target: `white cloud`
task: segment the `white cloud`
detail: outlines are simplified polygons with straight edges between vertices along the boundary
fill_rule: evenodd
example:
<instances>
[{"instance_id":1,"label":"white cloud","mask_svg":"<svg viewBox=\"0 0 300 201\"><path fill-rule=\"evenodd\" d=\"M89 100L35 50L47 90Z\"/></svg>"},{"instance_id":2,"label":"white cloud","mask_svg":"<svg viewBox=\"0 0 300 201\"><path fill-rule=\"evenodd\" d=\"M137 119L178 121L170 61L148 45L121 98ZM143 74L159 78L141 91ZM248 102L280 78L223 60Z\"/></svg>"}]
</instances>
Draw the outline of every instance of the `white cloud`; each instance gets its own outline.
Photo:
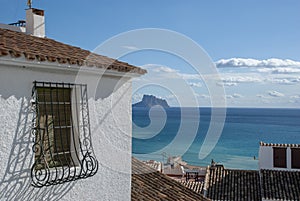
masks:
<instances>
[{"instance_id":1,"label":"white cloud","mask_svg":"<svg viewBox=\"0 0 300 201\"><path fill-rule=\"evenodd\" d=\"M235 98L231 95L226 95L226 98L228 99L232 99Z\"/></svg>"},{"instance_id":2,"label":"white cloud","mask_svg":"<svg viewBox=\"0 0 300 201\"><path fill-rule=\"evenodd\" d=\"M257 71L262 73L266 73L281 74L287 74L300 73L300 69L299 68L285 67L286 68L282 67L277 67L279 68L266 68L258 69Z\"/></svg>"},{"instance_id":3,"label":"white cloud","mask_svg":"<svg viewBox=\"0 0 300 201\"><path fill-rule=\"evenodd\" d=\"M178 72L174 69L168 67L162 66L157 66L153 67L152 65L152 70L153 71L159 73L176 73ZM151 67L151 66L148 65L146 68L147 68Z\"/></svg>"},{"instance_id":4,"label":"white cloud","mask_svg":"<svg viewBox=\"0 0 300 201\"><path fill-rule=\"evenodd\" d=\"M269 78L265 80L268 82L270 82L276 84L287 85L291 85L300 83L300 78Z\"/></svg>"},{"instance_id":5,"label":"white cloud","mask_svg":"<svg viewBox=\"0 0 300 201\"><path fill-rule=\"evenodd\" d=\"M226 86L230 87L233 86L237 86L237 83L225 82L221 82L223 83L218 83L218 85L222 86L222 85L226 87Z\"/></svg>"},{"instance_id":6,"label":"white cloud","mask_svg":"<svg viewBox=\"0 0 300 201\"><path fill-rule=\"evenodd\" d=\"M123 46L121 47L129 50L138 50L140 49L134 46Z\"/></svg>"},{"instance_id":7,"label":"white cloud","mask_svg":"<svg viewBox=\"0 0 300 201\"><path fill-rule=\"evenodd\" d=\"M153 72L160 77L171 77L179 79L188 80L202 80L201 76L198 74L192 74L182 73L179 71L169 67L160 65L158 64L146 64L141 67L147 70L149 75L152 71Z\"/></svg>"},{"instance_id":8,"label":"white cloud","mask_svg":"<svg viewBox=\"0 0 300 201\"><path fill-rule=\"evenodd\" d=\"M235 98L242 98L243 96L243 95L236 93L235 92L232 96Z\"/></svg>"},{"instance_id":9,"label":"white cloud","mask_svg":"<svg viewBox=\"0 0 300 201\"><path fill-rule=\"evenodd\" d=\"M209 99L211 97L209 95L205 94L197 94L196 96L203 99Z\"/></svg>"},{"instance_id":10,"label":"white cloud","mask_svg":"<svg viewBox=\"0 0 300 201\"><path fill-rule=\"evenodd\" d=\"M274 58L263 60L259 60L248 58L231 58L229 59L222 59L216 62L216 66L221 68L222 67L270 67L268 68L275 67L300 67L300 63L299 61L295 61L288 59L280 59Z\"/></svg>"},{"instance_id":11,"label":"white cloud","mask_svg":"<svg viewBox=\"0 0 300 201\"><path fill-rule=\"evenodd\" d=\"M157 64L146 64L141 67L145 69L149 72L144 76L141 76L145 79L154 81L160 79L166 80L167 79L183 79L180 77L180 73L176 70L172 68L165 66L164 66Z\"/></svg>"},{"instance_id":12,"label":"white cloud","mask_svg":"<svg viewBox=\"0 0 300 201\"><path fill-rule=\"evenodd\" d=\"M286 96L282 93L275 91L268 91L268 94L273 97L283 97Z\"/></svg>"},{"instance_id":13,"label":"white cloud","mask_svg":"<svg viewBox=\"0 0 300 201\"><path fill-rule=\"evenodd\" d=\"M183 79L188 80L197 80L202 79L200 75L198 74L189 74L181 73L179 74Z\"/></svg>"},{"instance_id":14,"label":"white cloud","mask_svg":"<svg viewBox=\"0 0 300 201\"><path fill-rule=\"evenodd\" d=\"M261 94L257 94L256 96L260 98L261 98L265 97Z\"/></svg>"},{"instance_id":15,"label":"white cloud","mask_svg":"<svg viewBox=\"0 0 300 201\"><path fill-rule=\"evenodd\" d=\"M199 82L197 83L193 82L189 82L189 85L193 87L196 87L201 88L202 86L203 85Z\"/></svg>"},{"instance_id":16,"label":"white cloud","mask_svg":"<svg viewBox=\"0 0 300 201\"><path fill-rule=\"evenodd\" d=\"M300 99L300 95L293 95L295 96L290 96L290 98L295 99Z\"/></svg>"},{"instance_id":17,"label":"white cloud","mask_svg":"<svg viewBox=\"0 0 300 201\"><path fill-rule=\"evenodd\" d=\"M300 95L292 95L294 96L290 96L290 98L289 102L292 103L300 103Z\"/></svg>"},{"instance_id":18,"label":"white cloud","mask_svg":"<svg viewBox=\"0 0 300 201\"><path fill-rule=\"evenodd\" d=\"M226 95L226 98L229 99L242 98L243 96L241 94L235 93L231 95Z\"/></svg>"},{"instance_id":19,"label":"white cloud","mask_svg":"<svg viewBox=\"0 0 300 201\"><path fill-rule=\"evenodd\" d=\"M261 94L257 94L256 97L261 98L267 98L267 97Z\"/></svg>"},{"instance_id":20,"label":"white cloud","mask_svg":"<svg viewBox=\"0 0 300 201\"><path fill-rule=\"evenodd\" d=\"M263 81L264 80L256 75L255 76L251 76L233 75L235 74L229 75L227 74L221 78L222 82L220 83L218 83L218 85L229 86L237 86L237 84L242 83L259 83Z\"/></svg>"},{"instance_id":21,"label":"white cloud","mask_svg":"<svg viewBox=\"0 0 300 201\"><path fill-rule=\"evenodd\" d=\"M263 81L260 78L247 76L243 76L239 75L240 76L223 77L222 80L225 83L255 83Z\"/></svg>"}]
</instances>

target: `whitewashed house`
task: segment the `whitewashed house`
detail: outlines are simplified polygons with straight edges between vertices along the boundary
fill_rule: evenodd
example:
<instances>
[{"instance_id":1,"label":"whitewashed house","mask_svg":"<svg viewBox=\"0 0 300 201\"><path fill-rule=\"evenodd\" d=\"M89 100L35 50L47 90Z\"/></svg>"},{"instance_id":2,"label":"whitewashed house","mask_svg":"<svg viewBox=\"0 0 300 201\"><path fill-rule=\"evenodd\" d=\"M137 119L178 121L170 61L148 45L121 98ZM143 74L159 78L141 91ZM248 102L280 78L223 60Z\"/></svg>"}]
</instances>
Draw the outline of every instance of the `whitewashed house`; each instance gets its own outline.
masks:
<instances>
[{"instance_id":1,"label":"whitewashed house","mask_svg":"<svg viewBox=\"0 0 300 201\"><path fill-rule=\"evenodd\" d=\"M296 144L282 144L268 143L260 142L259 157L259 169L280 170L299 171L300 169L300 145Z\"/></svg>"},{"instance_id":2,"label":"whitewashed house","mask_svg":"<svg viewBox=\"0 0 300 201\"><path fill-rule=\"evenodd\" d=\"M44 11L32 8L26 11L26 23L22 21L13 25L0 24L0 200L130 200L131 188L131 78L139 76L147 72L132 65L92 53L74 46L67 45L45 37L45 28Z\"/></svg>"}]
</instances>

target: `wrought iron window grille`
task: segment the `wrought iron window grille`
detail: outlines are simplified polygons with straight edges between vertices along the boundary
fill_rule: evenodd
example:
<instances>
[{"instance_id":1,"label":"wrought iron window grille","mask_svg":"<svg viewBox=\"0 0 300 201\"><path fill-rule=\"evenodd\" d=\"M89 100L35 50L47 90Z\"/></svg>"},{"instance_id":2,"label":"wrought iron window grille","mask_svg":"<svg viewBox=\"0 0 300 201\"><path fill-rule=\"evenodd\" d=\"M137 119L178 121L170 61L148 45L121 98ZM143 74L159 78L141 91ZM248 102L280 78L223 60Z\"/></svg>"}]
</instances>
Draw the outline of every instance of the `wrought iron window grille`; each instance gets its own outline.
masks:
<instances>
[{"instance_id":1,"label":"wrought iron window grille","mask_svg":"<svg viewBox=\"0 0 300 201\"><path fill-rule=\"evenodd\" d=\"M34 153L34 163L31 168L32 186L39 187L54 185L90 177L96 174L98 170L98 162L93 151L91 136L89 115L87 89L87 85L83 84L60 83L42 82L34 81L34 85L32 91L32 98L31 102L33 111L32 129L31 131L34 137L34 144L32 148Z\"/></svg>"}]
</instances>

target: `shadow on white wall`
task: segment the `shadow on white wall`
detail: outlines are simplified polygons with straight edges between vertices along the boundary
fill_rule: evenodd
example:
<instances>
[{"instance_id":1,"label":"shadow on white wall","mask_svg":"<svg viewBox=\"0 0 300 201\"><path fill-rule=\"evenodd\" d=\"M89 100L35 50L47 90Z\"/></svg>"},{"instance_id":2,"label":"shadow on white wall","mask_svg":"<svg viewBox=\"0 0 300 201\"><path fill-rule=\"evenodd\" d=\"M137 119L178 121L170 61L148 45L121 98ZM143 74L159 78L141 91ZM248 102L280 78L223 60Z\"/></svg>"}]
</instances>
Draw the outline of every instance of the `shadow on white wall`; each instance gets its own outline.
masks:
<instances>
[{"instance_id":1,"label":"shadow on white wall","mask_svg":"<svg viewBox=\"0 0 300 201\"><path fill-rule=\"evenodd\" d=\"M19 115L16 130L11 148L9 159L7 164L5 173L0 182L0 200L20 200L24 201L35 200L47 200L52 201L61 199L66 193L72 189L76 182L70 182L59 185L51 186L40 188L36 188L31 185L31 179L30 170L34 160L32 148L33 142L33 136L31 133L31 123L32 119L30 114L31 110L31 107L26 98L21 98L21 106L19 111Z\"/></svg>"}]
</instances>

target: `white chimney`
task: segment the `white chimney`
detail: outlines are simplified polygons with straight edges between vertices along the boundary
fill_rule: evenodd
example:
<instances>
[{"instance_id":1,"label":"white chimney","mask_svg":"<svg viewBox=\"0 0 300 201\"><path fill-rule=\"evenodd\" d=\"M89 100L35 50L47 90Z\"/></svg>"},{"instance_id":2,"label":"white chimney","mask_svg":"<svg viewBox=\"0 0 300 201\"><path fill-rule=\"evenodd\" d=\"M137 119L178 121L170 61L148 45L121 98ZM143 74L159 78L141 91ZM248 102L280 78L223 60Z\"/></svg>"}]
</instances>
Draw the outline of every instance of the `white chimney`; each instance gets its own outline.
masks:
<instances>
[{"instance_id":1,"label":"white chimney","mask_svg":"<svg viewBox=\"0 0 300 201\"><path fill-rule=\"evenodd\" d=\"M34 9L36 8L31 8L26 10L26 33L34 36L41 37L45 37L45 23L44 10Z\"/></svg>"}]
</instances>

